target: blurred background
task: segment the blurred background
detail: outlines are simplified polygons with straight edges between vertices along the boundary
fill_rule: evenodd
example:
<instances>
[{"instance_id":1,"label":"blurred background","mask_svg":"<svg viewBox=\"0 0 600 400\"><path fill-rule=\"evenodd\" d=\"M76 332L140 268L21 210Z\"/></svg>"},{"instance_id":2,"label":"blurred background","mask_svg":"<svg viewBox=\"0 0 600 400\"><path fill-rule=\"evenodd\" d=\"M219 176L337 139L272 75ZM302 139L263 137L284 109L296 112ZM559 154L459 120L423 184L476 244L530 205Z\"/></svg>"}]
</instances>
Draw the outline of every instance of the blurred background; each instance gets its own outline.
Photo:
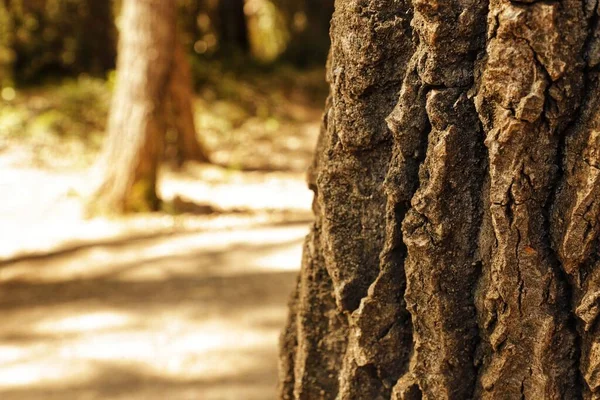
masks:
<instances>
[{"instance_id":1,"label":"blurred background","mask_svg":"<svg viewBox=\"0 0 600 400\"><path fill-rule=\"evenodd\" d=\"M303 238L312 219L311 196L304 179L317 138L327 91L325 68L333 0L175 0L173 10L163 9L168 0L0 0L0 306L4 318L0 328L0 399L275 399L277 378L277 340L286 318L287 303L300 264Z\"/></svg>"}]
</instances>

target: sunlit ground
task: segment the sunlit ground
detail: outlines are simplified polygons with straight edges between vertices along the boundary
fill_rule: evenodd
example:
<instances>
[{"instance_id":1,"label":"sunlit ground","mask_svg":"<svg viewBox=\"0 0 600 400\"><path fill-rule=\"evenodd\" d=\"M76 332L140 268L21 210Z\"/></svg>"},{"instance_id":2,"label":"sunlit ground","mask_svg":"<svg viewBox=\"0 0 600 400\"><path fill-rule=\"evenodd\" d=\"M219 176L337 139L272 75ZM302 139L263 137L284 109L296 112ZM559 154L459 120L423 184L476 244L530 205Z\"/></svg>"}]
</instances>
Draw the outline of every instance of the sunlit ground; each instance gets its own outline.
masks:
<instances>
[{"instance_id":1,"label":"sunlit ground","mask_svg":"<svg viewBox=\"0 0 600 400\"><path fill-rule=\"evenodd\" d=\"M285 317L285 303L292 286L300 254L300 244L306 229L304 224L277 228L261 228L238 231L232 236L226 232L189 234L114 246L103 246L41 260L17 262L2 268L3 289L0 299L4 322L0 328L0 399L133 399L275 399L277 339Z\"/></svg>"},{"instance_id":2,"label":"sunlit ground","mask_svg":"<svg viewBox=\"0 0 600 400\"><path fill-rule=\"evenodd\" d=\"M274 399L277 376L277 341L286 316L286 305L300 261L302 241L310 221L311 194L306 188L302 172L238 172L216 167L191 166L181 171L164 170L161 193L176 211L121 219L83 219L83 205L92 173L85 169L46 169L32 166L28 149L13 145L0 151L1 230L0 235L0 304L4 321L0 326L0 399Z\"/></svg>"}]
</instances>

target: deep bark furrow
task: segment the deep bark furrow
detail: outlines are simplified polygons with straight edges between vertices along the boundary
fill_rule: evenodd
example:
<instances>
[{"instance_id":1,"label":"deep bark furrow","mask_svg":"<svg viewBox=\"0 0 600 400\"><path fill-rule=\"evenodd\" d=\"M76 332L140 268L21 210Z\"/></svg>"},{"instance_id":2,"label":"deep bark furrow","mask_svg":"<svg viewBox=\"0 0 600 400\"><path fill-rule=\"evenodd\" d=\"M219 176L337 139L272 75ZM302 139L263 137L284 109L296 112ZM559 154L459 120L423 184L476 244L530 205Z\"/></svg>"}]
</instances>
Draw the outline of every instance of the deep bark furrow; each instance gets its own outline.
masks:
<instances>
[{"instance_id":1,"label":"deep bark furrow","mask_svg":"<svg viewBox=\"0 0 600 400\"><path fill-rule=\"evenodd\" d=\"M552 231L553 241L564 270L568 274L573 287L573 305L580 337L580 371L585 384L584 399L600 399L600 341L598 328L600 273L599 269L600 205L600 112L598 108L600 104L600 76L596 68L600 61L600 28L598 24L598 12L597 7L590 14L592 28L588 37L586 58L588 70L586 86L587 92L579 119L569 130L566 144L563 170L564 174L557 192L552 212Z\"/></svg>"},{"instance_id":2,"label":"deep bark furrow","mask_svg":"<svg viewBox=\"0 0 600 400\"><path fill-rule=\"evenodd\" d=\"M409 211L403 219L403 239L409 254L404 267L407 283L405 298L412 317L414 349L410 370L396 386L393 394L398 398L409 398L417 395L430 399L468 398L473 391L474 381L473 361L477 332L473 293L477 275L477 237L481 216L480 192L483 183L482 156L482 136L475 107L467 95L474 79L474 61L485 42L486 2L476 1L414 1L415 15L413 22L419 41L419 45L406 78L399 104L388 118L396 142L395 151L386 182L391 201Z\"/></svg>"},{"instance_id":3,"label":"deep bark furrow","mask_svg":"<svg viewBox=\"0 0 600 400\"><path fill-rule=\"evenodd\" d=\"M391 400L422 400L423 396L419 385L417 381L416 377L409 372L399 379L393 389L392 393ZM414 367L409 368L410 371L414 370ZM414 358L412 364L410 365L414 365Z\"/></svg>"},{"instance_id":4,"label":"deep bark furrow","mask_svg":"<svg viewBox=\"0 0 600 400\"><path fill-rule=\"evenodd\" d=\"M590 272L581 289L577 291L575 314L580 319L579 330L581 336L580 347L581 345L580 371L584 381L585 387L583 393L583 398L587 400L595 400L600 399L600 325L597 320L600 304L600 294L598 290L600 286L600 261L589 262Z\"/></svg>"},{"instance_id":5,"label":"deep bark furrow","mask_svg":"<svg viewBox=\"0 0 600 400\"><path fill-rule=\"evenodd\" d=\"M345 370L341 378L346 392L359 392L362 397L366 395L364 384L365 380L358 377L368 376L367 384L377 388L377 393L387 398L392 386L405 370L408 362L412 332L410 318L405 306L403 296L405 285L402 262L404 258L405 250L401 240L398 215L405 215L401 210L389 210L389 204L386 227L386 246L381 257L381 272L369 290L368 296L361 302L361 306L351 317L350 341L346 358ZM366 370L375 372L371 376L365 375Z\"/></svg>"},{"instance_id":6,"label":"deep bark furrow","mask_svg":"<svg viewBox=\"0 0 600 400\"><path fill-rule=\"evenodd\" d=\"M421 172L421 185L412 201L413 206L403 223L404 239L408 248L408 256L405 266L407 281L406 300L413 319L416 364L412 373L417 377L424 399L467 399L473 391L475 380L474 353L477 342L477 326L473 294L479 270L478 263L477 240L481 217L480 195L483 179L481 164L483 142L477 114L464 89L451 88L429 91L427 106L432 125L427 156Z\"/></svg>"},{"instance_id":7,"label":"deep bark furrow","mask_svg":"<svg viewBox=\"0 0 600 400\"><path fill-rule=\"evenodd\" d=\"M565 271L575 278L582 278L579 270L596 250L593 246L599 235L598 219L600 214L600 203L596 199L599 193L600 174L600 136L598 132L600 128L600 113L598 109L600 99L597 93L600 88L599 73L595 69L600 63L600 27L598 23L598 10L596 5L590 16L591 28L586 45L586 58L588 71L586 84L587 94L579 118L569 131L567 137L563 170L564 174L553 206L553 237L555 246Z\"/></svg>"},{"instance_id":8,"label":"deep bark furrow","mask_svg":"<svg viewBox=\"0 0 600 400\"><path fill-rule=\"evenodd\" d=\"M477 297L482 339L480 352L483 358L476 397L487 398L566 399L579 397L575 371L575 334L568 325L569 314L568 295L549 241L547 209L557 170L556 159L562 131L574 117L582 84L582 47L585 37L586 22L581 1L516 3L505 0L492 0L490 4L488 41L476 103L487 135L486 144L489 156L489 223L494 240L489 257L484 257L484 277Z\"/></svg>"},{"instance_id":9,"label":"deep bark furrow","mask_svg":"<svg viewBox=\"0 0 600 400\"><path fill-rule=\"evenodd\" d=\"M400 178L391 183L390 178L394 179L399 177L389 171L384 185L388 196L386 208L385 245L380 257L380 273L369 289L367 297L363 299L360 306L351 316L350 344L346 360L345 373L340 377L349 394L358 381L358 375L365 376L360 367L375 366L378 376L372 376L371 385L381 389L381 396L388 397L393 384L406 370L412 342L412 330L410 319L403 296L406 284L404 272L405 246L402 240L401 223L409 207L410 197L405 196L404 201L397 196L401 194L415 192L417 180L418 160L411 159L412 174L408 173L403 181L406 190L399 189ZM426 133L427 125L427 118L418 118L417 113L425 114L419 109L420 97L424 97L424 90L416 89L413 84L416 75L414 71L406 78L400 101L410 105L416 100L416 105L407 113L405 121L418 125L410 132L414 139L413 143L417 146L421 146L419 137ZM390 170L397 165L392 159ZM393 133L395 128L390 122L390 127ZM381 381L386 380L385 386Z\"/></svg>"},{"instance_id":10,"label":"deep bark furrow","mask_svg":"<svg viewBox=\"0 0 600 400\"><path fill-rule=\"evenodd\" d=\"M595 93L599 90L598 83L598 76L594 76L590 89L594 97L587 102L586 108L575 132L571 134L567 143L568 156L566 162L565 178L559 190L555 204L554 215L555 226L554 236L557 250L566 272L578 281L583 278L584 272L581 268L593 253L597 251L596 242L600 233L600 225L599 221L600 211L600 141L600 113L598 109L600 102Z\"/></svg>"}]
</instances>

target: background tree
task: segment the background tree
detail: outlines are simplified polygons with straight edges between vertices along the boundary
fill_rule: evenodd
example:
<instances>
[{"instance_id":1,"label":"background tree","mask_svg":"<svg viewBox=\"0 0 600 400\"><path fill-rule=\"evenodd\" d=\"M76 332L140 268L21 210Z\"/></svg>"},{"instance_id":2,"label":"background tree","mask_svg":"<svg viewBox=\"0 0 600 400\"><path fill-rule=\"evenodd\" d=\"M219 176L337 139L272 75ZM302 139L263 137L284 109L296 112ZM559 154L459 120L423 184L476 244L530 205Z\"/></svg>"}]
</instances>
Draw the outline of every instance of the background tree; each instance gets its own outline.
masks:
<instances>
[{"instance_id":1,"label":"background tree","mask_svg":"<svg viewBox=\"0 0 600 400\"><path fill-rule=\"evenodd\" d=\"M309 182L315 193L315 224L306 240L302 269L290 306L288 326L282 337L280 395L283 399L429 399L508 398L543 399L600 398L600 363L598 327L600 210L598 172L598 70L600 48L597 4L576 0L563 2L459 1L399 1L354 0L337 2L332 24L332 44L328 74L330 94Z\"/></svg>"},{"instance_id":2,"label":"background tree","mask_svg":"<svg viewBox=\"0 0 600 400\"><path fill-rule=\"evenodd\" d=\"M176 39L176 14L174 2L157 0L124 0L122 3L120 40L117 70L117 81L110 112L104 153L100 164L104 170L103 182L98 192L95 206L108 210L119 212L156 210L159 205L156 189L158 165L163 148L165 124L163 118L163 110L168 87Z\"/></svg>"},{"instance_id":3,"label":"background tree","mask_svg":"<svg viewBox=\"0 0 600 400\"><path fill-rule=\"evenodd\" d=\"M208 156L203 146L198 142L192 109L191 77L186 56L176 37L176 11L175 2L154 0L123 0L122 25L117 73L117 84L113 98L107 131L108 135L100 165L105 172L93 206L98 211L120 212L156 210L160 205L156 190L158 170L164 150L167 125L169 121L177 133L178 153L180 160L208 161Z\"/></svg>"},{"instance_id":4,"label":"background tree","mask_svg":"<svg viewBox=\"0 0 600 400\"><path fill-rule=\"evenodd\" d=\"M82 44L78 47L77 56L77 60L90 60L88 65L86 65L86 71L90 72L96 75L104 74L115 67L116 61L116 29L110 0L99 1L95 0L86 0L85 16L82 22L82 28L78 34Z\"/></svg>"}]
</instances>

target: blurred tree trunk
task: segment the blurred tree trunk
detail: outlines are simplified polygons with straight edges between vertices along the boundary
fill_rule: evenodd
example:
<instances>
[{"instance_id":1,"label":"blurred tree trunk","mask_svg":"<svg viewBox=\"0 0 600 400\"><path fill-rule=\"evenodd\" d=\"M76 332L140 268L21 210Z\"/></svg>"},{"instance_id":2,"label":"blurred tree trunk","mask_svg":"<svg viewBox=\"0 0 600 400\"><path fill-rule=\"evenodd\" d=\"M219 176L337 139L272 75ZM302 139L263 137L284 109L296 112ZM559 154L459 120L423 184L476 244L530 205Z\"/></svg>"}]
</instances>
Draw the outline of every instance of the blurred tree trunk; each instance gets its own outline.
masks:
<instances>
[{"instance_id":1,"label":"blurred tree trunk","mask_svg":"<svg viewBox=\"0 0 600 400\"><path fill-rule=\"evenodd\" d=\"M219 0L217 13L218 17L217 29L218 31L220 51L226 55L236 54L237 53L246 54L249 50L248 30L244 10L244 0Z\"/></svg>"},{"instance_id":2,"label":"blurred tree trunk","mask_svg":"<svg viewBox=\"0 0 600 400\"><path fill-rule=\"evenodd\" d=\"M388 3L377 0L337 0L332 25L332 45L328 67L330 94L314 162L308 175L315 196L314 209L316 221L306 241L301 273L291 303L287 328L282 336L280 363L280 399L600 399L600 134L600 16L597 3L580 0L549 2L403 0Z\"/></svg>"},{"instance_id":3,"label":"blurred tree trunk","mask_svg":"<svg viewBox=\"0 0 600 400\"><path fill-rule=\"evenodd\" d=\"M146 211L155 210L160 206L156 190L158 165L162 154L164 139L164 102L169 90L170 71L173 67L176 38L176 10L174 1L154 0L123 0L122 19L117 70L118 76L107 129L107 141L101 164L104 169L103 181L94 207L109 212Z\"/></svg>"},{"instance_id":4,"label":"blurred tree trunk","mask_svg":"<svg viewBox=\"0 0 600 400\"><path fill-rule=\"evenodd\" d=\"M207 150L197 137L196 128L194 119L192 81L190 66L184 49L181 43L178 41L175 48L174 59L174 65L171 72L169 90L169 106L167 110L167 117L177 136L177 161L180 166L186 161L210 162L209 154Z\"/></svg>"}]
</instances>

